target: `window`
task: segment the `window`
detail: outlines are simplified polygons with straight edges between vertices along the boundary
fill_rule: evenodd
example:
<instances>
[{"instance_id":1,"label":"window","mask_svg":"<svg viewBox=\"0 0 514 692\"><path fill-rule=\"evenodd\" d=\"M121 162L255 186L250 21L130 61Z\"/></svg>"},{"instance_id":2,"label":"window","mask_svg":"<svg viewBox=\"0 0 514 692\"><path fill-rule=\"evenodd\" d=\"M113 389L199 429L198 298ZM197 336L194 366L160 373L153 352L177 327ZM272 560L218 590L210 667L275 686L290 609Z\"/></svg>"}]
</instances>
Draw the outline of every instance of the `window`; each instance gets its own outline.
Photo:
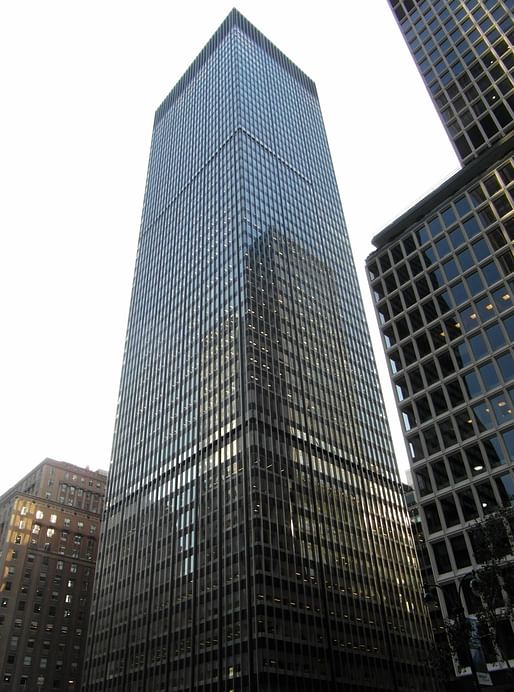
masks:
<instances>
[{"instance_id":1,"label":"window","mask_svg":"<svg viewBox=\"0 0 514 692\"><path fill-rule=\"evenodd\" d=\"M450 541L456 565L458 569L466 567L471 564L470 558L465 539L463 535L460 535L450 539Z\"/></svg>"},{"instance_id":2,"label":"window","mask_svg":"<svg viewBox=\"0 0 514 692\"><path fill-rule=\"evenodd\" d=\"M490 484L489 480L488 480L475 486L479 499L480 503L485 514L487 514L495 511L498 507L493 491Z\"/></svg>"},{"instance_id":3,"label":"window","mask_svg":"<svg viewBox=\"0 0 514 692\"><path fill-rule=\"evenodd\" d=\"M440 502L444 517L446 525L448 528L456 525L460 523L460 521L456 506L454 501L453 496L449 495L440 499Z\"/></svg>"},{"instance_id":4,"label":"window","mask_svg":"<svg viewBox=\"0 0 514 692\"><path fill-rule=\"evenodd\" d=\"M429 533L433 533L441 530L441 523L439 515L435 503L430 503L423 507Z\"/></svg>"},{"instance_id":5,"label":"window","mask_svg":"<svg viewBox=\"0 0 514 692\"><path fill-rule=\"evenodd\" d=\"M506 473L495 479L498 491L502 501L503 506L514 506L514 481L510 473Z\"/></svg>"},{"instance_id":6,"label":"window","mask_svg":"<svg viewBox=\"0 0 514 692\"><path fill-rule=\"evenodd\" d=\"M487 347L484 339L481 334L477 334L469 339L469 344L474 356L477 360L487 354Z\"/></svg>"},{"instance_id":7,"label":"window","mask_svg":"<svg viewBox=\"0 0 514 692\"><path fill-rule=\"evenodd\" d=\"M433 544L432 547L438 571L441 574L447 572L451 570L451 565L445 541L444 540Z\"/></svg>"},{"instance_id":8,"label":"window","mask_svg":"<svg viewBox=\"0 0 514 692\"><path fill-rule=\"evenodd\" d=\"M498 358L497 361L500 370L504 381L508 381L514 378L514 362L511 354L508 352Z\"/></svg>"}]
</instances>

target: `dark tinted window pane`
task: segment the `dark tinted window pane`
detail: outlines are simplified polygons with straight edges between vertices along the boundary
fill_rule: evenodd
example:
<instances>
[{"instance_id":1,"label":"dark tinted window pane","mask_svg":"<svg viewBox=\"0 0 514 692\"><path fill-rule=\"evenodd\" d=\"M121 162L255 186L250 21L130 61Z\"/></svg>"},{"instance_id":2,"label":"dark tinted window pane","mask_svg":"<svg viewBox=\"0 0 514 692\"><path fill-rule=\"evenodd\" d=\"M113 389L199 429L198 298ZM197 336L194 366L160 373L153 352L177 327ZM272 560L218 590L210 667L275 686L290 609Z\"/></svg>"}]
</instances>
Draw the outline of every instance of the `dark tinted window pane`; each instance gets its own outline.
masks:
<instances>
[{"instance_id":1,"label":"dark tinted window pane","mask_svg":"<svg viewBox=\"0 0 514 692\"><path fill-rule=\"evenodd\" d=\"M473 244L473 248L475 255L479 261L486 258L490 256L490 251L488 246L485 240L482 239Z\"/></svg>"},{"instance_id":2,"label":"dark tinted window pane","mask_svg":"<svg viewBox=\"0 0 514 692\"><path fill-rule=\"evenodd\" d=\"M421 468L416 470L415 474L418 485L420 496L424 496L432 492L428 471L426 467Z\"/></svg>"},{"instance_id":3,"label":"dark tinted window pane","mask_svg":"<svg viewBox=\"0 0 514 692\"><path fill-rule=\"evenodd\" d=\"M492 390L495 386L499 384L499 378L493 363L491 362L480 366L479 370L480 374L485 390Z\"/></svg>"},{"instance_id":4,"label":"dark tinted window pane","mask_svg":"<svg viewBox=\"0 0 514 692\"><path fill-rule=\"evenodd\" d=\"M416 231L416 236L420 245L422 245L425 243L430 239L430 235L427 228L423 226Z\"/></svg>"},{"instance_id":5,"label":"dark tinted window pane","mask_svg":"<svg viewBox=\"0 0 514 692\"><path fill-rule=\"evenodd\" d=\"M493 324L485 330L486 335L492 350L498 349L505 344L505 338L503 332L501 328L498 324ZM513 328L514 326L514 315L513 317Z\"/></svg>"},{"instance_id":6,"label":"dark tinted window pane","mask_svg":"<svg viewBox=\"0 0 514 692\"><path fill-rule=\"evenodd\" d=\"M476 302L476 308L482 322L485 322L492 318L495 314L494 306L489 297L488 296Z\"/></svg>"},{"instance_id":7,"label":"dark tinted window pane","mask_svg":"<svg viewBox=\"0 0 514 692\"><path fill-rule=\"evenodd\" d=\"M387 253L386 253L380 257L379 260L380 265L382 269L382 272L384 272L391 268L391 262L389 257Z\"/></svg>"},{"instance_id":8,"label":"dark tinted window pane","mask_svg":"<svg viewBox=\"0 0 514 692\"><path fill-rule=\"evenodd\" d=\"M472 296L480 293L484 288L483 282L481 277L477 270L466 277L466 281L470 292Z\"/></svg>"},{"instance_id":9,"label":"dark tinted window pane","mask_svg":"<svg viewBox=\"0 0 514 692\"><path fill-rule=\"evenodd\" d=\"M436 248L440 259L441 259L447 255L450 251L448 240L444 237L442 238L436 242Z\"/></svg>"},{"instance_id":10,"label":"dark tinted window pane","mask_svg":"<svg viewBox=\"0 0 514 692\"><path fill-rule=\"evenodd\" d=\"M415 250L415 246L413 237L412 236L408 236L403 239L403 243L404 247L406 253L409 254Z\"/></svg>"},{"instance_id":11,"label":"dark tinted window pane","mask_svg":"<svg viewBox=\"0 0 514 692\"><path fill-rule=\"evenodd\" d=\"M495 228L488 233L488 237L493 249L497 250L506 245L507 241L500 228Z\"/></svg>"},{"instance_id":12,"label":"dark tinted window pane","mask_svg":"<svg viewBox=\"0 0 514 692\"><path fill-rule=\"evenodd\" d=\"M436 542L432 546L437 567L439 573L441 574L447 572L451 570L451 565L447 550L446 545L444 541Z\"/></svg>"},{"instance_id":13,"label":"dark tinted window pane","mask_svg":"<svg viewBox=\"0 0 514 692\"><path fill-rule=\"evenodd\" d=\"M474 261L469 250L464 248L457 256L459 260L462 270L464 271L470 268L474 265Z\"/></svg>"},{"instance_id":14,"label":"dark tinted window pane","mask_svg":"<svg viewBox=\"0 0 514 692\"><path fill-rule=\"evenodd\" d=\"M480 384L477 376L474 371L470 371L470 372L464 375L463 377L465 388L469 397L472 398L480 394L481 390Z\"/></svg>"},{"instance_id":15,"label":"dark tinted window pane","mask_svg":"<svg viewBox=\"0 0 514 692\"><path fill-rule=\"evenodd\" d=\"M447 528L457 525L460 521L453 497L454 496L450 496L444 497L440 499L440 503Z\"/></svg>"},{"instance_id":16,"label":"dark tinted window pane","mask_svg":"<svg viewBox=\"0 0 514 692\"><path fill-rule=\"evenodd\" d=\"M477 492L482 508L485 514L493 512L497 509L498 505L489 481L483 481L485 482L476 485L475 488Z\"/></svg>"},{"instance_id":17,"label":"dark tinted window pane","mask_svg":"<svg viewBox=\"0 0 514 692\"><path fill-rule=\"evenodd\" d=\"M423 432L427 449L429 455L434 453L440 451L440 446L436 430L433 426L431 426L422 431Z\"/></svg>"},{"instance_id":18,"label":"dark tinted window pane","mask_svg":"<svg viewBox=\"0 0 514 692\"><path fill-rule=\"evenodd\" d=\"M486 342L481 334L477 334L469 339L469 343L471 347L475 359L478 359L485 355L487 352Z\"/></svg>"},{"instance_id":19,"label":"dark tinted window pane","mask_svg":"<svg viewBox=\"0 0 514 692\"><path fill-rule=\"evenodd\" d=\"M508 291L503 287L498 289L493 292L493 299L497 308L500 313L504 311L512 306L512 297L509 291Z\"/></svg>"},{"instance_id":20,"label":"dark tinted window pane","mask_svg":"<svg viewBox=\"0 0 514 692\"><path fill-rule=\"evenodd\" d=\"M503 393L491 398L492 409L495 417L499 425L513 420L514 415L513 406L508 393Z\"/></svg>"},{"instance_id":21,"label":"dark tinted window pane","mask_svg":"<svg viewBox=\"0 0 514 692\"><path fill-rule=\"evenodd\" d=\"M436 290L445 286L445 280L440 269L436 269L429 274L433 289Z\"/></svg>"},{"instance_id":22,"label":"dark tinted window pane","mask_svg":"<svg viewBox=\"0 0 514 692\"><path fill-rule=\"evenodd\" d=\"M464 237L462 232L460 228L458 227L449 233L450 240L452 244L453 247L456 248L461 245L464 241Z\"/></svg>"},{"instance_id":23,"label":"dark tinted window pane","mask_svg":"<svg viewBox=\"0 0 514 692\"><path fill-rule=\"evenodd\" d=\"M501 372L504 381L510 381L514 376L514 362L511 353L506 353L498 358L497 362Z\"/></svg>"},{"instance_id":24,"label":"dark tinted window pane","mask_svg":"<svg viewBox=\"0 0 514 692\"><path fill-rule=\"evenodd\" d=\"M512 315L504 319L504 325L508 335L511 341L514 341L514 315Z\"/></svg>"},{"instance_id":25,"label":"dark tinted window pane","mask_svg":"<svg viewBox=\"0 0 514 692\"><path fill-rule=\"evenodd\" d=\"M468 331L474 329L478 323L478 315L473 305L463 309L459 314L461 323L461 325Z\"/></svg>"},{"instance_id":26,"label":"dark tinted window pane","mask_svg":"<svg viewBox=\"0 0 514 692\"><path fill-rule=\"evenodd\" d=\"M514 481L510 473L507 473L496 479L497 488L499 492L503 506L510 506L514 505Z\"/></svg>"},{"instance_id":27,"label":"dark tinted window pane","mask_svg":"<svg viewBox=\"0 0 514 692\"><path fill-rule=\"evenodd\" d=\"M468 296L466 290L462 281L458 281L457 283L450 287L452 295L457 306L463 303L468 300Z\"/></svg>"},{"instance_id":28,"label":"dark tinted window pane","mask_svg":"<svg viewBox=\"0 0 514 692\"><path fill-rule=\"evenodd\" d=\"M441 489L449 485L449 479L443 459L432 463L432 471L437 488Z\"/></svg>"},{"instance_id":29,"label":"dark tinted window pane","mask_svg":"<svg viewBox=\"0 0 514 692\"><path fill-rule=\"evenodd\" d=\"M411 387L412 391L415 393L419 391L424 388L424 384L419 369L413 368L408 374L410 379Z\"/></svg>"},{"instance_id":30,"label":"dark tinted window pane","mask_svg":"<svg viewBox=\"0 0 514 692\"><path fill-rule=\"evenodd\" d=\"M508 458L510 461L514 461L514 429L502 432L502 436L507 452Z\"/></svg>"},{"instance_id":31,"label":"dark tinted window pane","mask_svg":"<svg viewBox=\"0 0 514 692\"><path fill-rule=\"evenodd\" d=\"M416 337L416 341L420 357L423 357L431 352L431 345L428 338L425 333L420 335L420 336Z\"/></svg>"},{"instance_id":32,"label":"dark tinted window pane","mask_svg":"<svg viewBox=\"0 0 514 692\"><path fill-rule=\"evenodd\" d=\"M471 563L469 554L466 542L464 536L460 535L454 538L450 539L451 544L455 561L457 568L462 568L470 565Z\"/></svg>"},{"instance_id":33,"label":"dark tinted window pane","mask_svg":"<svg viewBox=\"0 0 514 692\"><path fill-rule=\"evenodd\" d=\"M464 449L468 460L468 464L471 471L472 475L476 475L486 470L486 466L484 461L480 447L476 444Z\"/></svg>"},{"instance_id":34,"label":"dark tinted window pane","mask_svg":"<svg viewBox=\"0 0 514 692\"><path fill-rule=\"evenodd\" d=\"M416 281L416 285L420 298L426 297L431 291L431 290L425 277L423 277Z\"/></svg>"},{"instance_id":35,"label":"dark tinted window pane","mask_svg":"<svg viewBox=\"0 0 514 692\"><path fill-rule=\"evenodd\" d=\"M455 221L455 215L453 209L449 207L441 213L444 221L445 226L448 227L454 223Z\"/></svg>"},{"instance_id":36,"label":"dark tinted window pane","mask_svg":"<svg viewBox=\"0 0 514 692\"><path fill-rule=\"evenodd\" d=\"M430 393L431 398L434 409L437 415L439 415L447 410L447 406L445 397L442 388L437 388Z\"/></svg>"},{"instance_id":37,"label":"dark tinted window pane","mask_svg":"<svg viewBox=\"0 0 514 692\"><path fill-rule=\"evenodd\" d=\"M472 217L463 222L463 228L469 240L480 232L480 228L477 219L474 217Z\"/></svg>"},{"instance_id":38,"label":"dark tinted window pane","mask_svg":"<svg viewBox=\"0 0 514 692\"><path fill-rule=\"evenodd\" d=\"M468 200L464 196L460 198L455 202L456 209L457 207L458 212L461 217L465 215L470 209L470 206Z\"/></svg>"},{"instance_id":39,"label":"dark tinted window pane","mask_svg":"<svg viewBox=\"0 0 514 692\"><path fill-rule=\"evenodd\" d=\"M434 237L440 233L442 229L441 224L438 218L436 216L435 218L429 221L428 223L430 230L432 236Z\"/></svg>"},{"instance_id":40,"label":"dark tinted window pane","mask_svg":"<svg viewBox=\"0 0 514 692\"><path fill-rule=\"evenodd\" d=\"M455 371L454 365L450 353L447 351L445 351L437 357L443 378L454 373Z\"/></svg>"},{"instance_id":41,"label":"dark tinted window pane","mask_svg":"<svg viewBox=\"0 0 514 692\"><path fill-rule=\"evenodd\" d=\"M464 402L464 397L460 383L457 379L448 382L446 387L452 406L457 406Z\"/></svg>"},{"instance_id":42,"label":"dark tinted window pane","mask_svg":"<svg viewBox=\"0 0 514 692\"><path fill-rule=\"evenodd\" d=\"M467 346L465 342L462 342L453 348L455 357L458 365L460 367L464 366L470 362L470 357L469 352Z\"/></svg>"},{"instance_id":43,"label":"dark tinted window pane","mask_svg":"<svg viewBox=\"0 0 514 692\"><path fill-rule=\"evenodd\" d=\"M433 264L436 262L436 258L435 253L431 245L425 248L425 249L422 253L423 258L425 263L425 266L428 268Z\"/></svg>"},{"instance_id":44,"label":"dark tinted window pane","mask_svg":"<svg viewBox=\"0 0 514 692\"><path fill-rule=\"evenodd\" d=\"M450 281L455 278L459 275L460 271L455 260L451 259L442 264L448 281Z\"/></svg>"},{"instance_id":45,"label":"dark tinted window pane","mask_svg":"<svg viewBox=\"0 0 514 692\"><path fill-rule=\"evenodd\" d=\"M408 439L409 449L412 460L415 461L422 459L424 455L422 445L420 439L418 435L414 435Z\"/></svg>"},{"instance_id":46,"label":"dark tinted window pane","mask_svg":"<svg viewBox=\"0 0 514 692\"><path fill-rule=\"evenodd\" d=\"M465 440L474 435L474 433L471 414L467 410L455 414L455 419L457 423L460 435L463 440Z\"/></svg>"},{"instance_id":47,"label":"dark tinted window pane","mask_svg":"<svg viewBox=\"0 0 514 692\"><path fill-rule=\"evenodd\" d=\"M482 441L487 458L491 467L494 468L499 466L505 464L505 457L504 453L503 448L496 436L490 438Z\"/></svg>"},{"instance_id":48,"label":"dark tinted window pane","mask_svg":"<svg viewBox=\"0 0 514 692\"><path fill-rule=\"evenodd\" d=\"M452 446L453 444L457 442L457 439L454 427L451 419L449 418L440 422L440 426L441 436L445 446L448 447Z\"/></svg>"},{"instance_id":49,"label":"dark tinted window pane","mask_svg":"<svg viewBox=\"0 0 514 692\"><path fill-rule=\"evenodd\" d=\"M431 503L424 506L424 510L428 529L430 534L441 530L441 523L439 515L435 503Z\"/></svg>"},{"instance_id":50,"label":"dark tinted window pane","mask_svg":"<svg viewBox=\"0 0 514 692\"><path fill-rule=\"evenodd\" d=\"M436 368L434 362L430 360L423 366L423 370L428 384L429 385L439 381L439 376Z\"/></svg>"},{"instance_id":51,"label":"dark tinted window pane","mask_svg":"<svg viewBox=\"0 0 514 692\"><path fill-rule=\"evenodd\" d=\"M482 269L483 272L488 285L490 286L500 279L500 274L498 269L495 263L492 261L483 266Z\"/></svg>"},{"instance_id":52,"label":"dark tinted window pane","mask_svg":"<svg viewBox=\"0 0 514 692\"><path fill-rule=\"evenodd\" d=\"M471 489L465 489L457 493L465 520L468 521L475 519L479 515L473 495Z\"/></svg>"},{"instance_id":53,"label":"dark tinted window pane","mask_svg":"<svg viewBox=\"0 0 514 692\"><path fill-rule=\"evenodd\" d=\"M475 405L472 408L478 428L480 432L493 428L493 420L490 407L487 402L483 402Z\"/></svg>"}]
</instances>

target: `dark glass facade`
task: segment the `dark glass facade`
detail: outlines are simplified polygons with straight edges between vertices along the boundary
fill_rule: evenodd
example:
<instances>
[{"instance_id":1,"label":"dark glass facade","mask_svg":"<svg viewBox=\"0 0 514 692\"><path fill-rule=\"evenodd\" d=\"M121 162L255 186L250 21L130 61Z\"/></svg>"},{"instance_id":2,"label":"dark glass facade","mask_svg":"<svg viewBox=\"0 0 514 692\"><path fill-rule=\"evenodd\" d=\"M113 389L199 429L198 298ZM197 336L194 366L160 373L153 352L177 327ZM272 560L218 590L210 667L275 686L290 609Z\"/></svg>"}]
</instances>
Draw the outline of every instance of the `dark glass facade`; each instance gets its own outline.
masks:
<instances>
[{"instance_id":1,"label":"dark glass facade","mask_svg":"<svg viewBox=\"0 0 514 692\"><path fill-rule=\"evenodd\" d=\"M375 251L367 260L368 274L408 449L418 505L444 616L450 616L461 603L471 615L479 603L469 588L469 573L480 566L472 536L478 522L501 509L505 523L506 563L513 561L514 537L507 518L514 501L514 179L512 116L512 3L495 0L424 1L390 0L391 6L465 167L374 238ZM501 630L511 656L514 640L510 622L504 619ZM497 651L486 652L495 672L506 664L496 661ZM430 51L431 68L426 61L426 51Z\"/></svg>"},{"instance_id":2,"label":"dark glass facade","mask_svg":"<svg viewBox=\"0 0 514 692\"><path fill-rule=\"evenodd\" d=\"M195 690L432 690L424 661L428 637L414 549L384 413L365 319L314 83L234 10L156 112L125 353L86 669L86 690L150 691Z\"/></svg>"},{"instance_id":3,"label":"dark glass facade","mask_svg":"<svg viewBox=\"0 0 514 692\"><path fill-rule=\"evenodd\" d=\"M512 50L514 39L514 3L509 0L388 0L391 6L423 79L458 155L463 163L467 163L511 132L514 120L514 83L512 77L514 66L514 54Z\"/></svg>"},{"instance_id":4,"label":"dark glass facade","mask_svg":"<svg viewBox=\"0 0 514 692\"><path fill-rule=\"evenodd\" d=\"M433 549L434 568L439 575L472 566L473 548L464 527L470 522L513 503L514 481L511 468L514 462L514 261L511 247L514 240L514 164L507 155L476 176L476 164L463 170L425 202L431 211L420 224L420 210L416 208L394 227L395 236L380 238L380 250L368 259L368 270L410 456L414 479L427 533ZM455 553L454 538L461 535Z\"/></svg>"}]
</instances>

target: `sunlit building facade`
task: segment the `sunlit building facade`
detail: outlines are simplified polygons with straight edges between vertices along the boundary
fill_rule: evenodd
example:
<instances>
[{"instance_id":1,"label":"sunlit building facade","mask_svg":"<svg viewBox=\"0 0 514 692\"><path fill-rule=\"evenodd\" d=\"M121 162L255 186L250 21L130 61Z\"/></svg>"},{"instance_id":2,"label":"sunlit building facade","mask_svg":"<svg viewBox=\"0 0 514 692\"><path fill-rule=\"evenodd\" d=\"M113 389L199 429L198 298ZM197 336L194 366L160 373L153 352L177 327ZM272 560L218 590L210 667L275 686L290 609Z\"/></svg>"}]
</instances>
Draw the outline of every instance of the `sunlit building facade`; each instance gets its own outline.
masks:
<instances>
[{"instance_id":1,"label":"sunlit building facade","mask_svg":"<svg viewBox=\"0 0 514 692\"><path fill-rule=\"evenodd\" d=\"M470 615L481 605L469 587L470 572L480 566L472 529L483 519L502 509L506 561L514 548L514 538L508 509L514 504L514 201L513 122L514 95L512 42L514 38L512 3L497 0L434 2L389 1L463 166L461 170L372 239L377 249L367 260L368 273L405 435L420 514L441 601L442 614L450 617L461 604ZM498 624L507 655L514 659L514 640L508 618ZM495 663L496 653L489 650L490 661Z\"/></svg>"},{"instance_id":2,"label":"sunlit building facade","mask_svg":"<svg viewBox=\"0 0 514 692\"><path fill-rule=\"evenodd\" d=\"M156 112L122 375L100 559L95 588L86 679L87 691L314 690L432 690L425 661L428 636L414 549L385 417L366 324L314 83L239 14L232 12Z\"/></svg>"},{"instance_id":3,"label":"sunlit building facade","mask_svg":"<svg viewBox=\"0 0 514 692\"><path fill-rule=\"evenodd\" d=\"M0 692L61 690L77 692L81 687L88 621L107 473L83 468L46 458L14 486L0 497Z\"/></svg>"}]
</instances>

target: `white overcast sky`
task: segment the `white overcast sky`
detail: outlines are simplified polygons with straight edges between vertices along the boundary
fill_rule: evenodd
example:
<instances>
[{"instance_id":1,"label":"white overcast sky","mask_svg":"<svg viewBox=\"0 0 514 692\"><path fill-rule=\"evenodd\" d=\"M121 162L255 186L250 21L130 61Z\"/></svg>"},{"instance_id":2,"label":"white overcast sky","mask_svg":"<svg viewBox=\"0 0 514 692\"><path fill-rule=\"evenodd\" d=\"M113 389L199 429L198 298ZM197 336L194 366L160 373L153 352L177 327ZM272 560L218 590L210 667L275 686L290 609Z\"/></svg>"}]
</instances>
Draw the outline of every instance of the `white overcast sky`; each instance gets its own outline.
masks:
<instances>
[{"instance_id":1,"label":"white overcast sky","mask_svg":"<svg viewBox=\"0 0 514 692\"><path fill-rule=\"evenodd\" d=\"M1 317L0 364L0 495L46 456L97 469L108 467L123 348L154 111L232 8L232 3L219 1L140 0L41 1L0 2L0 295ZM371 237L456 169L458 164L385 0L317 0L240 0L236 7L316 82L372 333L378 333L364 272L364 260L372 248ZM387 374L383 386L400 467L408 466ZM376 347L379 369L386 373L383 355Z\"/></svg>"}]
</instances>

